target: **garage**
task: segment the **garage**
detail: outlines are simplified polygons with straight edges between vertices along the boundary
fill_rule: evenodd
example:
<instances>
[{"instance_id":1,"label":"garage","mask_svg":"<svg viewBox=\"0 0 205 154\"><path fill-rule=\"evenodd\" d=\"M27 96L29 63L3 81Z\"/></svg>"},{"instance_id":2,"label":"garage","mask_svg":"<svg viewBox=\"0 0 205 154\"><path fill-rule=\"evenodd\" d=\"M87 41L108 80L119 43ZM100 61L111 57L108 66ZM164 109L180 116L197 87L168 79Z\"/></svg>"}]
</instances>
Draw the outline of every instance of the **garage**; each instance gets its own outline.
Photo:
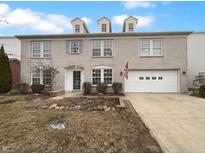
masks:
<instances>
[{"instance_id":1,"label":"garage","mask_svg":"<svg viewBox=\"0 0 205 154\"><path fill-rule=\"evenodd\" d=\"M138 71L129 71L128 76L128 80L125 79L125 92L178 92L179 90L178 86L179 84L178 75L178 71L176 70L140 70Z\"/></svg>"}]
</instances>

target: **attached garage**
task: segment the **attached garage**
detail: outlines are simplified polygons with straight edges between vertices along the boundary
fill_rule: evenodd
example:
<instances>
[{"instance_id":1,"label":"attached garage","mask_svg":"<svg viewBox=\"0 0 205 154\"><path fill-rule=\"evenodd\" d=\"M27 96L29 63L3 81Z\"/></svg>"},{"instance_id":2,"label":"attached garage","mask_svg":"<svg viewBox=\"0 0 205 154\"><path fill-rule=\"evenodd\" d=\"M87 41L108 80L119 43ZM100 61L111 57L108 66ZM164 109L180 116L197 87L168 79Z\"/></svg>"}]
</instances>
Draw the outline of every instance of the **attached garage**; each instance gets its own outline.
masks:
<instances>
[{"instance_id":1,"label":"attached garage","mask_svg":"<svg viewBox=\"0 0 205 154\"><path fill-rule=\"evenodd\" d=\"M128 80L125 80L125 92L179 92L179 82L178 71L176 70L140 70L138 71L129 71Z\"/></svg>"}]
</instances>

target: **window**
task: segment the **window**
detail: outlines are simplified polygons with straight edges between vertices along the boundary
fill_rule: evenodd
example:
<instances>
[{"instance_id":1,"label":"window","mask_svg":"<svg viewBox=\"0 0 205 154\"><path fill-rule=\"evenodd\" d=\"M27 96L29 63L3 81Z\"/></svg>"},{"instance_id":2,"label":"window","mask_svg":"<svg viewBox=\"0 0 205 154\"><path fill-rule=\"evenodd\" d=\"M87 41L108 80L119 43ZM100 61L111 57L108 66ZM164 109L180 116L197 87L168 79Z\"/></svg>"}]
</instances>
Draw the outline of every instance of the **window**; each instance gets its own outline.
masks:
<instances>
[{"instance_id":1,"label":"window","mask_svg":"<svg viewBox=\"0 0 205 154\"><path fill-rule=\"evenodd\" d=\"M43 57L47 58L51 57L51 45L50 41L46 41L44 42L43 43Z\"/></svg>"},{"instance_id":2,"label":"window","mask_svg":"<svg viewBox=\"0 0 205 154\"><path fill-rule=\"evenodd\" d=\"M101 57L99 56L104 57L111 57L112 55L112 40L93 40L92 43L92 56L97 57Z\"/></svg>"},{"instance_id":3,"label":"window","mask_svg":"<svg viewBox=\"0 0 205 154\"><path fill-rule=\"evenodd\" d=\"M48 70L34 69L32 72L32 84L38 84L51 85L51 72L52 71Z\"/></svg>"},{"instance_id":4,"label":"window","mask_svg":"<svg viewBox=\"0 0 205 154\"><path fill-rule=\"evenodd\" d=\"M104 40L104 56L112 56L112 41L110 40Z\"/></svg>"},{"instance_id":5,"label":"window","mask_svg":"<svg viewBox=\"0 0 205 154\"><path fill-rule=\"evenodd\" d=\"M150 80L150 77L146 77L146 80Z\"/></svg>"},{"instance_id":6,"label":"window","mask_svg":"<svg viewBox=\"0 0 205 154\"><path fill-rule=\"evenodd\" d=\"M108 85L111 85L112 83L112 69L109 67L105 67L101 66L103 67L97 67L92 70L92 84L95 85L99 84L100 83L104 83Z\"/></svg>"},{"instance_id":7,"label":"window","mask_svg":"<svg viewBox=\"0 0 205 154\"><path fill-rule=\"evenodd\" d=\"M39 84L41 82L40 79L40 69L35 69L32 73L32 84Z\"/></svg>"},{"instance_id":8,"label":"window","mask_svg":"<svg viewBox=\"0 0 205 154\"><path fill-rule=\"evenodd\" d=\"M93 49L92 47L93 53L92 51L94 57L95 56L101 56L101 41L100 40L96 40L92 42Z\"/></svg>"},{"instance_id":9,"label":"window","mask_svg":"<svg viewBox=\"0 0 205 154\"><path fill-rule=\"evenodd\" d=\"M163 77L158 77L158 80L163 80Z\"/></svg>"},{"instance_id":10,"label":"window","mask_svg":"<svg viewBox=\"0 0 205 154\"><path fill-rule=\"evenodd\" d=\"M152 80L156 80L156 77L152 77Z\"/></svg>"},{"instance_id":11,"label":"window","mask_svg":"<svg viewBox=\"0 0 205 154\"><path fill-rule=\"evenodd\" d=\"M112 84L112 69L104 69L104 83L108 85L111 84Z\"/></svg>"},{"instance_id":12,"label":"window","mask_svg":"<svg viewBox=\"0 0 205 154\"><path fill-rule=\"evenodd\" d=\"M40 58L41 56L41 42L32 42L32 57L35 58Z\"/></svg>"},{"instance_id":13,"label":"window","mask_svg":"<svg viewBox=\"0 0 205 154\"><path fill-rule=\"evenodd\" d=\"M33 41L32 44L32 57L35 58L50 58L51 56L51 41Z\"/></svg>"},{"instance_id":14,"label":"window","mask_svg":"<svg viewBox=\"0 0 205 154\"><path fill-rule=\"evenodd\" d=\"M134 24L133 23L129 23L128 26L128 31L133 32L134 30Z\"/></svg>"},{"instance_id":15,"label":"window","mask_svg":"<svg viewBox=\"0 0 205 154\"><path fill-rule=\"evenodd\" d=\"M145 78L143 77L139 77L139 80L143 80Z\"/></svg>"},{"instance_id":16,"label":"window","mask_svg":"<svg viewBox=\"0 0 205 154\"><path fill-rule=\"evenodd\" d=\"M93 85L96 85L100 83L101 81L101 70L99 69L93 69L92 73L93 81L92 80Z\"/></svg>"},{"instance_id":17,"label":"window","mask_svg":"<svg viewBox=\"0 0 205 154\"><path fill-rule=\"evenodd\" d=\"M80 25L75 25L75 32L78 33L80 32Z\"/></svg>"},{"instance_id":18,"label":"window","mask_svg":"<svg viewBox=\"0 0 205 154\"><path fill-rule=\"evenodd\" d=\"M106 24L102 24L102 28L101 26L102 30L100 31L105 32L107 31L107 26L106 28L107 25Z\"/></svg>"},{"instance_id":19,"label":"window","mask_svg":"<svg viewBox=\"0 0 205 154\"><path fill-rule=\"evenodd\" d=\"M51 85L51 71L49 70L44 70L43 73L43 84L46 85Z\"/></svg>"},{"instance_id":20,"label":"window","mask_svg":"<svg viewBox=\"0 0 205 154\"><path fill-rule=\"evenodd\" d=\"M162 43L162 39L141 39L141 56L162 56L163 54Z\"/></svg>"},{"instance_id":21,"label":"window","mask_svg":"<svg viewBox=\"0 0 205 154\"><path fill-rule=\"evenodd\" d=\"M66 53L73 54L79 54L80 53L82 41L66 41Z\"/></svg>"}]
</instances>

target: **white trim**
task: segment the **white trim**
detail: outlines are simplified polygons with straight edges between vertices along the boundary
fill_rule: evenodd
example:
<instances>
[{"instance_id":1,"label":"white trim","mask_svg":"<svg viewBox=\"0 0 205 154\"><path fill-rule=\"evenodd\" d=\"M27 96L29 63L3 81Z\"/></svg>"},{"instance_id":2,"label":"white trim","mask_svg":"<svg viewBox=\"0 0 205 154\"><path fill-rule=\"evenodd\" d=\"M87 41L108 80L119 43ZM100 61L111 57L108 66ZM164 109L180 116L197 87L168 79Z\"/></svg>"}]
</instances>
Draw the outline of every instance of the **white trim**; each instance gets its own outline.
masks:
<instances>
[{"instance_id":1,"label":"white trim","mask_svg":"<svg viewBox=\"0 0 205 154\"><path fill-rule=\"evenodd\" d=\"M159 38L155 38L151 39L147 38L141 38L140 41L140 56L143 57L156 57L163 56L164 51L163 46L164 48L163 43L164 43L163 39ZM159 55L154 55L154 49L153 51L154 47L153 42L156 40L160 40L161 42L161 54ZM143 41L145 40L149 41L149 55L145 55L142 50L144 48L143 45Z\"/></svg>"},{"instance_id":2,"label":"white trim","mask_svg":"<svg viewBox=\"0 0 205 154\"><path fill-rule=\"evenodd\" d=\"M91 52L92 57L113 57L113 44L113 39L94 39L92 40L91 41L91 48L92 54ZM107 41L105 40L110 40L111 42L111 43L112 47L111 45L112 55L110 56L104 56L104 41ZM96 41L100 41L100 56L93 56L93 42Z\"/></svg>"},{"instance_id":3,"label":"white trim","mask_svg":"<svg viewBox=\"0 0 205 154\"><path fill-rule=\"evenodd\" d=\"M47 58L51 58L52 56L52 41L50 40L42 40L44 41L40 40L38 41L31 41L31 57L34 58L45 58L46 59ZM34 57L33 54L33 47L35 46L32 44L37 42L40 43L40 57ZM49 42L50 44L50 57L44 57L44 42Z\"/></svg>"},{"instance_id":4,"label":"white trim","mask_svg":"<svg viewBox=\"0 0 205 154\"><path fill-rule=\"evenodd\" d=\"M81 81L80 85L81 83L80 88L79 90L82 91L83 87L82 89L84 81L84 71L80 69L66 69L65 67L64 71L65 69L64 82L64 90L67 91L77 91L73 89L73 71L80 71L81 80L80 83Z\"/></svg>"},{"instance_id":5,"label":"white trim","mask_svg":"<svg viewBox=\"0 0 205 154\"><path fill-rule=\"evenodd\" d=\"M112 67L108 66L101 65L100 67L100 65L98 66L92 67L91 70L91 82L92 86L96 86L98 85L94 85L93 82L93 69L100 69L100 74L101 72L100 76L101 74L101 82L104 83L104 69L111 69L112 71L112 83L107 85L108 86L112 86L113 80L114 69Z\"/></svg>"}]
</instances>

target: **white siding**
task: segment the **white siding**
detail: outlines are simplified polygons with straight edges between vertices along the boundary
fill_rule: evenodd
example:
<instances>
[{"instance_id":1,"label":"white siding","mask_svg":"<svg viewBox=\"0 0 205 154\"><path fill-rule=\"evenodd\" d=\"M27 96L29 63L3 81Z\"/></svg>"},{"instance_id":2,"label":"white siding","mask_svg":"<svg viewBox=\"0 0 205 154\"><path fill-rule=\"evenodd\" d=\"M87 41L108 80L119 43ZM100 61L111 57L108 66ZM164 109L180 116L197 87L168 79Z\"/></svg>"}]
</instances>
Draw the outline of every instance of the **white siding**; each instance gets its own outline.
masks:
<instances>
[{"instance_id":1,"label":"white siding","mask_svg":"<svg viewBox=\"0 0 205 154\"><path fill-rule=\"evenodd\" d=\"M200 72L205 72L205 32L201 32L203 33L194 33L188 36L188 87L192 87L193 86L192 83L195 76Z\"/></svg>"},{"instance_id":2,"label":"white siding","mask_svg":"<svg viewBox=\"0 0 205 154\"><path fill-rule=\"evenodd\" d=\"M16 39L18 38L12 37L0 37L0 46L3 45L6 53L8 54L12 54L8 56L10 57L8 58L16 58L20 59L21 55L21 44L20 40Z\"/></svg>"}]
</instances>

